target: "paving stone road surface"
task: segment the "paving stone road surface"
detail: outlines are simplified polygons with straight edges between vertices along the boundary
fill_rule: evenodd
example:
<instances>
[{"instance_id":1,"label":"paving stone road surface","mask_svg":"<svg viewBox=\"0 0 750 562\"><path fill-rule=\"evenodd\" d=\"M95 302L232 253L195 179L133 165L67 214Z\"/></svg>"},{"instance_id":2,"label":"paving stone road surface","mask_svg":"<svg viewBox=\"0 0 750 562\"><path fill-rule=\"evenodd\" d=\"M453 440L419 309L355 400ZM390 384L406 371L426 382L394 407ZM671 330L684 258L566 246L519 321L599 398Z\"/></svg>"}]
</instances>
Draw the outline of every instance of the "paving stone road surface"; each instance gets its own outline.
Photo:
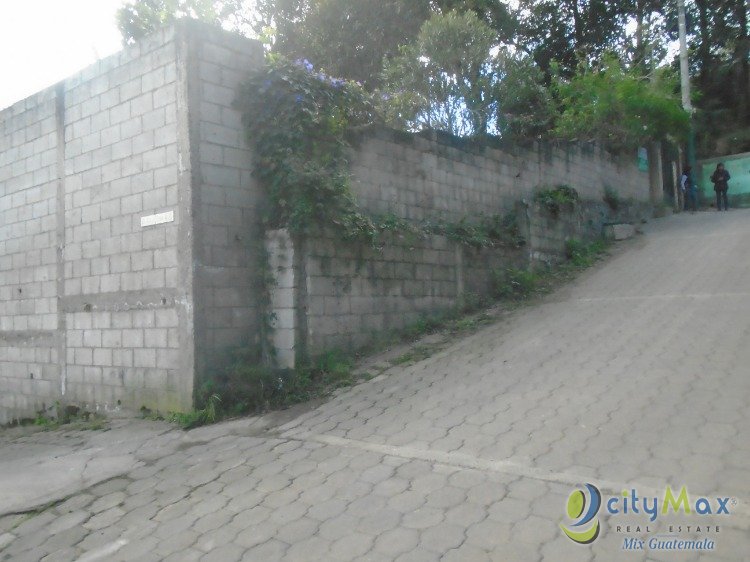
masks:
<instances>
[{"instance_id":1,"label":"paving stone road surface","mask_svg":"<svg viewBox=\"0 0 750 562\"><path fill-rule=\"evenodd\" d=\"M395 368L275 428L261 429L251 419L183 432L159 424L132 421L112 434L133 431L143 437L130 449L122 473L91 487L71 487L65 500L34 515L10 515L0 518L0 560L213 561L427 561L750 560L750 211L682 215L655 222L623 252L539 304L525 308L413 366ZM0 463L28 447L41 452L71 438L88 451L110 433L64 435L56 432L0 440ZM589 482L601 492L602 506L588 522L576 528L565 513L568 497ZM667 485L677 494L686 485L692 514L659 513L653 522L643 510L643 498L663 499ZM577 544L563 534L560 525L586 530L598 522L601 532L591 544ZM713 550L672 551L649 548L653 540L713 545ZM624 512L623 490L635 490L641 510ZM729 514L719 513L723 501Z\"/></svg>"}]
</instances>

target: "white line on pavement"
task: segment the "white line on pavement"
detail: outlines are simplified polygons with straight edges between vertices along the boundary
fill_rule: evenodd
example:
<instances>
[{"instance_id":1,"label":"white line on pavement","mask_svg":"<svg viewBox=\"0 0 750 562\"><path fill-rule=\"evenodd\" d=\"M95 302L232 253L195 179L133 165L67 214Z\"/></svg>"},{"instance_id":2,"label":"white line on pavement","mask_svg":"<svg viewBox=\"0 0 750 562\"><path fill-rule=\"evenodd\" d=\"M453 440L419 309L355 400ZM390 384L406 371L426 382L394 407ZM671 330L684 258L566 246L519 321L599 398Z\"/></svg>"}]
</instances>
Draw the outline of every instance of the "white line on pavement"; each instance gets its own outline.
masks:
<instances>
[{"instance_id":1,"label":"white line on pavement","mask_svg":"<svg viewBox=\"0 0 750 562\"><path fill-rule=\"evenodd\" d=\"M411 447L386 445L338 437L337 436L306 433L291 439L313 441L332 446L353 448L411 460L419 460L461 468L515 475L553 483L578 486L593 479L589 476L584 476L563 472L554 472L509 461L485 459L461 453L420 449ZM597 486L600 490L619 495L625 489L636 488L642 495L659 496L664 490L642 485L595 479ZM733 514L742 517L750 517L750 507L745 498L736 498L739 502L733 509Z\"/></svg>"},{"instance_id":2,"label":"white line on pavement","mask_svg":"<svg viewBox=\"0 0 750 562\"><path fill-rule=\"evenodd\" d=\"M129 542L124 539L120 539L111 544L96 550L90 551L80 558L79 558L77 562L93 562L107 558L119 550Z\"/></svg>"},{"instance_id":3,"label":"white line on pavement","mask_svg":"<svg viewBox=\"0 0 750 562\"><path fill-rule=\"evenodd\" d=\"M736 292L734 293L696 293L692 294L688 293L661 294L657 295L637 295L586 297L574 299L574 302L595 302L618 301L666 300L679 299L704 299L727 298L746 298L750 297L750 292Z\"/></svg>"}]
</instances>

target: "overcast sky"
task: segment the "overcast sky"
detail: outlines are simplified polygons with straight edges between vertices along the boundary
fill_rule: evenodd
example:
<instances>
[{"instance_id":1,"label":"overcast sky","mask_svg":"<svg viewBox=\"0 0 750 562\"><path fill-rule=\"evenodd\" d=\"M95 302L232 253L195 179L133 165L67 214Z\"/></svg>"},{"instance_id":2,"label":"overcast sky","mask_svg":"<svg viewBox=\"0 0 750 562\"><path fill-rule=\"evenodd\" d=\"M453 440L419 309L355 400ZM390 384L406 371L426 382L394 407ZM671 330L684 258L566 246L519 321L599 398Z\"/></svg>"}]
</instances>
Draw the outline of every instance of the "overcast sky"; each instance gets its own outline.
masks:
<instances>
[{"instance_id":1,"label":"overcast sky","mask_svg":"<svg viewBox=\"0 0 750 562\"><path fill-rule=\"evenodd\" d=\"M123 4L123 0L0 0L0 108L6 107L74 73L95 61L121 49L121 39L115 23L116 9Z\"/></svg>"}]
</instances>

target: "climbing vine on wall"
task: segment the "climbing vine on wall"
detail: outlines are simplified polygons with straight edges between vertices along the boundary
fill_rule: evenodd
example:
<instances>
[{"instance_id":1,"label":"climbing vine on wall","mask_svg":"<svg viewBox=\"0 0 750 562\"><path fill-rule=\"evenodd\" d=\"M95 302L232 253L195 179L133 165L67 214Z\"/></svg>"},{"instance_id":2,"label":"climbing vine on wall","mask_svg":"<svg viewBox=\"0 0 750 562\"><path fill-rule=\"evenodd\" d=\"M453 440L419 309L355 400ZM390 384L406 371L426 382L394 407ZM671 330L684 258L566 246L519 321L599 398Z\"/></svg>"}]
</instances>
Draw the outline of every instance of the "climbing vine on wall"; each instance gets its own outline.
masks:
<instances>
[{"instance_id":1,"label":"climbing vine on wall","mask_svg":"<svg viewBox=\"0 0 750 562\"><path fill-rule=\"evenodd\" d=\"M523 243L513 216L465 217L456 223L434 218L417 225L392 215L376 216L365 214L357 205L350 187L349 157L351 150L348 140L350 133L377 121L377 104L359 83L335 78L318 71L306 60L290 61L278 55L269 56L266 65L254 71L243 85L235 106L241 111L248 140L255 152L255 173L268 194L268 205L264 218L268 228L288 228L292 234L305 234L316 228L333 229L345 239L363 241L374 247L382 245L386 233L414 236L444 235L456 242L473 247L509 246L517 247Z\"/></svg>"},{"instance_id":2,"label":"climbing vine on wall","mask_svg":"<svg viewBox=\"0 0 750 562\"><path fill-rule=\"evenodd\" d=\"M265 66L255 71L243 85L237 106L243 113L243 119L248 138L256 153L256 175L267 190L269 207L264 218L267 226L274 228L286 227L296 234L308 232L314 226L335 227L348 238L368 237L376 230L372 220L359 210L350 191L347 132L373 122L374 107L369 96L360 84L332 77L315 70L307 60L292 62L280 56L271 56Z\"/></svg>"},{"instance_id":3,"label":"climbing vine on wall","mask_svg":"<svg viewBox=\"0 0 750 562\"><path fill-rule=\"evenodd\" d=\"M547 210L552 216L557 217L562 209L571 209L579 200L579 194L575 188L565 185L560 185L551 189L541 189L536 192L533 200Z\"/></svg>"}]
</instances>

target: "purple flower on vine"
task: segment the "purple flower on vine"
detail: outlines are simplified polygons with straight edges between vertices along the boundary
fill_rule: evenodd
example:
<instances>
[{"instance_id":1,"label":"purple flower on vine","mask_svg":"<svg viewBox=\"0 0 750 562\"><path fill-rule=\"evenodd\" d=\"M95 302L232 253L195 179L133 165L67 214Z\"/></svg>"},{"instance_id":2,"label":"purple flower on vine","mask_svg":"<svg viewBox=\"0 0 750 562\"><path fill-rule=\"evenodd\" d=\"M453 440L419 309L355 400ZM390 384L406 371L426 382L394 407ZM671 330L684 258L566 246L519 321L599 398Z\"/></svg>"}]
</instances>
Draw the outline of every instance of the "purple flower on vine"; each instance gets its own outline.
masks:
<instances>
[{"instance_id":1,"label":"purple flower on vine","mask_svg":"<svg viewBox=\"0 0 750 562\"><path fill-rule=\"evenodd\" d=\"M301 67L303 68L308 72L312 72L314 68L313 64L307 59L297 59L295 62L296 65Z\"/></svg>"}]
</instances>

